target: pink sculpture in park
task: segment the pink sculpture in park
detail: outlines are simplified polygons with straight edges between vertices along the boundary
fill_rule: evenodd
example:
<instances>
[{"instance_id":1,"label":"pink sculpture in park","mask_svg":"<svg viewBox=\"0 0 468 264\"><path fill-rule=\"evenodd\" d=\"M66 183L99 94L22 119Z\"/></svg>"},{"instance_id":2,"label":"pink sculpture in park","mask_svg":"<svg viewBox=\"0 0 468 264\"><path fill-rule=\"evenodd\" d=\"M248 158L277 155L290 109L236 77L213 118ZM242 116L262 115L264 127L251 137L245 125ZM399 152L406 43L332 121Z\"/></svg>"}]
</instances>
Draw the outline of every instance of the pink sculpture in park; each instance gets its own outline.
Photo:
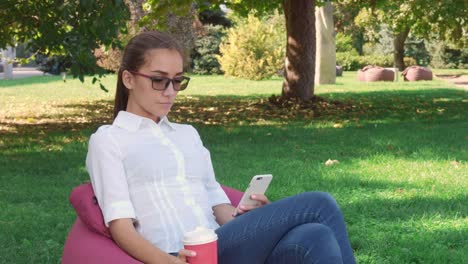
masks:
<instances>
[{"instance_id":1,"label":"pink sculpture in park","mask_svg":"<svg viewBox=\"0 0 468 264\"><path fill-rule=\"evenodd\" d=\"M431 80L433 79L433 75L431 70L427 68L419 66L409 66L411 67L407 67L402 73L402 77L403 76L405 81L414 81L427 80Z\"/></svg>"},{"instance_id":2,"label":"pink sculpture in park","mask_svg":"<svg viewBox=\"0 0 468 264\"><path fill-rule=\"evenodd\" d=\"M357 79L360 81L370 82L383 81L394 81L395 77L395 72L392 70L381 67L380 66L368 65L358 71Z\"/></svg>"}]
</instances>

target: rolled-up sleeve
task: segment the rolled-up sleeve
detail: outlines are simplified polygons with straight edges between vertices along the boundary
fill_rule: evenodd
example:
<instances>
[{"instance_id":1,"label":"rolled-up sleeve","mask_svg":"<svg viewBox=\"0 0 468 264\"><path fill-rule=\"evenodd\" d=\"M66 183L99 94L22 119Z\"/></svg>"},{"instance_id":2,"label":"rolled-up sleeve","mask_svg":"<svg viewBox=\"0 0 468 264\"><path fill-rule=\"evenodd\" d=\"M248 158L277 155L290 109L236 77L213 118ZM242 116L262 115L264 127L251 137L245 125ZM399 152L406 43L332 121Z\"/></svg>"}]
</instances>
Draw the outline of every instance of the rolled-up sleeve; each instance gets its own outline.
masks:
<instances>
[{"instance_id":1,"label":"rolled-up sleeve","mask_svg":"<svg viewBox=\"0 0 468 264\"><path fill-rule=\"evenodd\" d=\"M207 178L206 184L205 184L211 204L212 207L221 204L230 204L230 201L226 194L222 188L215 178L214 170L212 164L210 153L205 147L203 147L204 151L204 155L206 170L208 174L206 180Z\"/></svg>"},{"instance_id":2,"label":"rolled-up sleeve","mask_svg":"<svg viewBox=\"0 0 468 264\"><path fill-rule=\"evenodd\" d=\"M89 142L86 163L87 170L90 176L93 188L100 207L101 208L106 226L113 220L117 219L128 218L135 220L135 211L130 198L126 176L122 160L122 155L114 137L105 131L99 131L92 135Z\"/></svg>"}]
</instances>

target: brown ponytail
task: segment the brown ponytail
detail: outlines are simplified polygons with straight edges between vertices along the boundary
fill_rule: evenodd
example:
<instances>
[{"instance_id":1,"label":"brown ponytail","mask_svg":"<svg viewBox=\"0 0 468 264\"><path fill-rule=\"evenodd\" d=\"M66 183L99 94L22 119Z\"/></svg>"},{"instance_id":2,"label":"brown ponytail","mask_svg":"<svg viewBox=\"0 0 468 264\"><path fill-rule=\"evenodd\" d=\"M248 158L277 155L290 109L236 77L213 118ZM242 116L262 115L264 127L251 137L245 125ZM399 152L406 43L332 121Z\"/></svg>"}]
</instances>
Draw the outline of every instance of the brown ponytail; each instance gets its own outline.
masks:
<instances>
[{"instance_id":1,"label":"brown ponytail","mask_svg":"<svg viewBox=\"0 0 468 264\"><path fill-rule=\"evenodd\" d=\"M181 47L173 37L166 33L155 31L147 31L140 33L131 39L125 48L122 58L121 65L118 74L117 86L114 105L114 112L113 119L115 119L121 110L126 110L128 99L129 91L123 82L122 77L123 70L134 71L138 71L141 66L145 64L146 52L153 49L169 49L178 51L184 60L184 53Z\"/></svg>"}]
</instances>

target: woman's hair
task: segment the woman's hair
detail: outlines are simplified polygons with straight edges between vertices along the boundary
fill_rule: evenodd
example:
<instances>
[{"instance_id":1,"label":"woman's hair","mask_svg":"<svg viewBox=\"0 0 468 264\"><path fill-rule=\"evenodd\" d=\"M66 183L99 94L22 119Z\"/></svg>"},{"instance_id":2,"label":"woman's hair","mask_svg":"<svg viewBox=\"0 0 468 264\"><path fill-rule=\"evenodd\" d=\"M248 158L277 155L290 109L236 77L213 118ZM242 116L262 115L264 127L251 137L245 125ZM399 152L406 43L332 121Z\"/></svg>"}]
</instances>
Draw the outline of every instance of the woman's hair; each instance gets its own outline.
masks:
<instances>
[{"instance_id":1,"label":"woman's hair","mask_svg":"<svg viewBox=\"0 0 468 264\"><path fill-rule=\"evenodd\" d=\"M184 53L182 48L172 36L166 33L155 31L146 31L140 33L132 38L128 43L125 48L118 74L118 79L116 92L114 106L114 112L113 119L115 119L119 111L126 110L128 99L129 90L125 86L122 79L122 74L124 70L133 71L138 71L141 66L145 64L146 53L150 50L155 49L169 49L178 51L184 61Z\"/></svg>"}]
</instances>

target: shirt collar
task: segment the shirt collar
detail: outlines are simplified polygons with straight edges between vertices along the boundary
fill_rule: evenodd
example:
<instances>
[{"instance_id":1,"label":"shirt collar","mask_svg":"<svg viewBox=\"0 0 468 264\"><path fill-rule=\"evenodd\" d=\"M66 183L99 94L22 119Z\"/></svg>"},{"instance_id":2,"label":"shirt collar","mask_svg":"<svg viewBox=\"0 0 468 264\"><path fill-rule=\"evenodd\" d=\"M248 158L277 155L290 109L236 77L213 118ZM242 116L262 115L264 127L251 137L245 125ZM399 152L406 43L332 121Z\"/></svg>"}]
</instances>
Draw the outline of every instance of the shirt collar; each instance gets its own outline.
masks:
<instances>
[{"instance_id":1,"label":"shirt collar","mask_svg":"<svg viewBox=\"0 0 468 264\"><path fill-rule=\"evenodd\" d=\"M170 122L169 121L166 116L165 116L161 118L159 123L154 122L152 119L144 117L125 111L119 111L119 112L113 123L113 125L120 127L133 132L137 131L141 126L142 124L146 123L155 124L161 126L166 126L173 130L175 130L175 126Z\"/></svg>"}]
</instances>

